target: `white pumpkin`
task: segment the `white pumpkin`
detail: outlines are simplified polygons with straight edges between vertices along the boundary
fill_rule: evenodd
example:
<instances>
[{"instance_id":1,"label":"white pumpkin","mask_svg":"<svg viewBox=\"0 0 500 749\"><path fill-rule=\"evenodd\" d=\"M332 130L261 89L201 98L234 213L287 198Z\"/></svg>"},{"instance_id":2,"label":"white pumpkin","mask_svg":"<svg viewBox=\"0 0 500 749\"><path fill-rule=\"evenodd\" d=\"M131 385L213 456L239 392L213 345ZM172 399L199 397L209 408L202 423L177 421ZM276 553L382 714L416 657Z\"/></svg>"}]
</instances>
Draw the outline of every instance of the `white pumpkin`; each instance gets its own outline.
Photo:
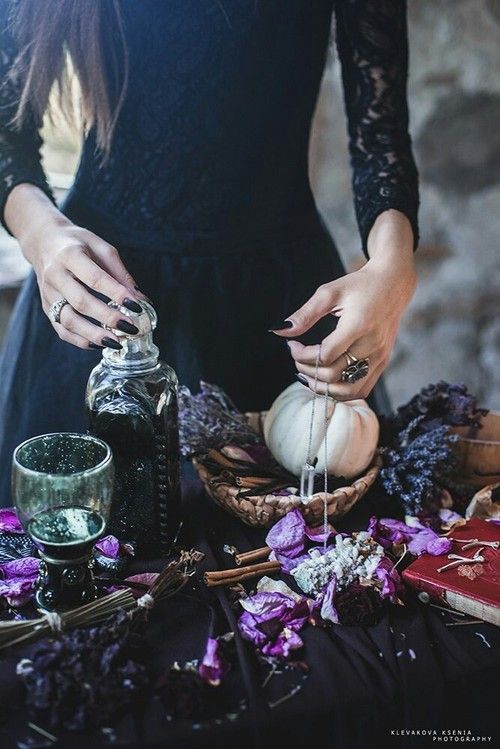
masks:
<instances>
[{"instance_id":1,"label":"white pumpkin","mask_svg":"<svg viewBox=\"0 0 500 749\"><path fill-rule=\"evenodd\" d=\"M358 475L370 464L377 446L379 434L379 423L376 415L364 400L356 400L341 402L329 397L327 407L328 425L327 430L328 474L350 478ZM300 477L302 468L307 458L313 391L299 383L294 383L284 390L273 403L265 418L263 428L266 445L278 462L295 476ZM324 446L325 426L325 411L324 396L317 395L312 433L311 457L318 457L316 468L317 472L323 472L325 464Z\"/></svg>"}]
</instances>

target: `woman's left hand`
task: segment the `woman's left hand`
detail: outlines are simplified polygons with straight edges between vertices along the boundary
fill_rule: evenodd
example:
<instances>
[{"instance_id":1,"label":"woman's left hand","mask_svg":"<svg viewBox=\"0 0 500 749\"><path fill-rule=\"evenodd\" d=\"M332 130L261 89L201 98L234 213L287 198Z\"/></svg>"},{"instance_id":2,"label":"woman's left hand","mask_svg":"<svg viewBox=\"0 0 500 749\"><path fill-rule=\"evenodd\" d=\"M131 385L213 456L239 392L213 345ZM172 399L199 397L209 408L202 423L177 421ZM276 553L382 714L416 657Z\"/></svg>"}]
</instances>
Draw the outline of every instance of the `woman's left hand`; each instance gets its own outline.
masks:
<instances>
[{"instance_id":1,"label":"woman's left hand","mask_svg":"<svg viewBox=\"0 0 500 749\"><path fill-rule=\"evenodd\" d=\"M415 291L416 279L413 257L412 234L408 242L407 217L395 211L388 211L399 215L391 222L384 224L383 214L379 217L370 236L372 240L371 259L360 269L334 281L322 285L304 305L286 319L293 324L289 327L275 331L277 335L293 339L307 331L323 316L331 314L340 317L336 329L322 341L320 358L317 374L317 392L324 393L328 384L328 393L338 400L365 399L388 364L402 316ZM314 389L318 345L307 346L291 339L288 344L298 372L306 379L309 386ZM342 372L347 367L346 350L358 360L368 359L368 375L354 383L341 382ZM406 236L402 242L401 231Z\"/></svg>"}]
</instances>

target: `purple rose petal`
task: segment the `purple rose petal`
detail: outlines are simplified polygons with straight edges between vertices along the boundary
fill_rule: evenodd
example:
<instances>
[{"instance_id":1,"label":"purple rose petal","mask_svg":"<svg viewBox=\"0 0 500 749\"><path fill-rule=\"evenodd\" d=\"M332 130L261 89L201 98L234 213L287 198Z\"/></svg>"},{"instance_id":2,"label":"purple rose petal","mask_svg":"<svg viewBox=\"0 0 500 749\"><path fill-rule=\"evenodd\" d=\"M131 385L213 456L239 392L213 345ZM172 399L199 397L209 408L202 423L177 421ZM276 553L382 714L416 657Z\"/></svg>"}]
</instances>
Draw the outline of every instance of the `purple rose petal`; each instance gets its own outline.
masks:
<instances>
[{"instance_id":1,"label":"purple rose petal","mask_svg":"<svg viewBox=\"0 0 500 749\"><path fill-rule=\"evenodd\" d=\"M36 578L38 574L40 562L40 558L30 557L24 557L0 564L0 576L6 581L17 578Z\"/></svg>"},{"instance_id":2,"label":"purple rose petal","mask_svg":"<svg viewBox=\"0 0 500 749\"><path fill-rule=\"evenodd\" d=\"M20 607L26 604L31 598L33 594L36 577L32 577L30 578L15 578L8 581L0 581L0 598L5 598L8 604L13 607Z\"/></svg>"},{"instance_id":3,"label":"purple rose petal","mask_svg":"<svg viewBox=\"0 0 500 749\"><path fill-rule=\"evenodd\" d=\"M292 599L280 592L261 592L240 600L240 604L244 610L252 614L256 617L267 617L268 615L275 616L277 611L280 611L290 605Z\"/></svg>"},{"instance_id":4,"label":"purple rose petal","mask_svg":"<svg viewBox=\"0 0 500 749\"><path fill-rule=\"evenodd\" d=\"M25 533L18 518L16 512L14 508L4 508L0 510L0 532L19 533Z\"/></svg>"},{"instance_id":5,"label":"purple rose petal","mask_svg":"<svg viewBox=\"0 0 500 749\"><path fill-rule=\"evenodd\" d=\"M367 530L374 540L384 548L388 548L395 544L407 543L416 531L416 529L410 527L403 522L390 518L377 519L374 515L370 519Z\"/></svg>"},{"instance_id":6,"label":"purple rose petal","mask_svg":"<svg viewBox=\"0 0 500 749\"><path fill-rule=\"evenodd\" d=\"M219 644L217 639L212 638L208 638L205 654L198 669L198 674L202 680L213 686L218 686L228 670L228 665L221 657L219 653Z\"/></svg>"},{"instance_id":7,"label":"purple rose petal","mask_svg":"<svg viewBox=\"0 0 500 749\"><path fill-rule=\"evenodd\" d=\"M255 619L249 612L244 612L240 617L238 621L238 626L242 636L253 644L258 647L263 646L267 640L266 634L257 628Z\"/></svg>"},{"instance_id":8,"label":"purple rose petal","mask_svg":"<svg viewBox=\"0 0 500 749\"><path fill-rule=\"evenodd\" d=\"M305 526L305 534L308 539L314 542L319 543L324 543L325 539L327 542L331 536L336 534L336 530L328 523L326 531L323 525L313 528Z\"/></svg>"},{"instance_id":9,"label":"purple rose petal","mask_svg":"<svg viewBox=\"0 0 500 749\"><path fill-rule=\"evenodd\" d=\"M113 559L117 559L120 553L120 544L117 538L112 535L108 535L96 543L95 547L105 556Z\"/></svg>"},{"instance_id":10,"label":"purple rose petal","mask_svg":"<svg viewBox=\"0 0 500 749\"><path fill-rule=\"evenodd\" d=\"M448 553L452 548L452 542L447 538L438 536L431 528L425 528L417 533L412 539L408 545L408 550L413 554L419 556L424 553L428 553L435 556Z\"/></svg>"},{"instance_id":11,"label":"purple rose petal","mask_svg":"<svg viewBox=\"0 0 500 749\"><path fill-rule=\"evenodd\" d=\"M375 576L382 582L382 588L380 591L381 598L388 598L393 603L397 603L398 598L397 594L401 586L399 574L390 560L385 556L380 562L375 572Z\"/></svg>"},{"instance_id":12,"label":"purple rose petal","mask_svg":"<svg viewBox=\"0 0 500 749\"><path fill-rule=\"evenodd\" d=\"M285 555L289 557L296 557L303 551L305 539L305 521L301 513L297 508L288 513L271 528L266 538L266 544L274 551Z\"/></svg>"},{"instance_id":13,"label":"purple rose petal","mask_svg":"<svg viewBox=\"0 0 500 749\"><path fill-rule=\"evenodd\" d=\"M287 657L291 651L302 646L302 640L295 634L304 626L310 615L310 608L309 601L302 597L298 600L278 592L260 593L239 601L245 610L239 619L238 624L241 634L261 650L263 654L283 657Z\"/></svg>"},{"instance_id":14,"label":"purple rose petal","mask_svg":"<svg viewBox=\"0 0 500 749\"><path fill-rule=\"evenodd\" d=\"M439 510L439 517L442 522L447 524L449 523L453 523L458 521L462 521L464 519L461 515L456 512L449 509L443 508Z\"/></svg>"},{"instance_id":15,"label":"purple rose petal","mask_svg":"<svg viewBox=\"0 0 500 749\"><path fill-rule=\"evenodd\" d=\"M285 628L274 642L266 644L262 649L263 654L267 656L274 657L288 658L292 651L299 649L303 646L303 642L299 635L295 631Z\"/></svg>"},{"instance_id":16,"label":"purple rose petal","mask_svg":"<svg viewBox=\"0 0 500 749\"><path fill-rule=\"evenodd\" d=\"M322 620L337 624L339 620L337 612L334 604L334 600L336 591L337 581L334 575L326 587L322 596L322 600L320 613Z\"/></svg>"},{"instance_id":17,"label":"purple rose petal","mask_svg":"<svg viewBox=\"0 0 500 749\"><path fill-rule=\"evenodd\" d=\"M274 560L279 562L281 566L283 572L288 573L296 567L303 561L310 558L308 554L302 554L298 556L293 557L289 557L285 555L273 552L271 552L269 558L272 562Z\"/></svg>"}]
</instances>

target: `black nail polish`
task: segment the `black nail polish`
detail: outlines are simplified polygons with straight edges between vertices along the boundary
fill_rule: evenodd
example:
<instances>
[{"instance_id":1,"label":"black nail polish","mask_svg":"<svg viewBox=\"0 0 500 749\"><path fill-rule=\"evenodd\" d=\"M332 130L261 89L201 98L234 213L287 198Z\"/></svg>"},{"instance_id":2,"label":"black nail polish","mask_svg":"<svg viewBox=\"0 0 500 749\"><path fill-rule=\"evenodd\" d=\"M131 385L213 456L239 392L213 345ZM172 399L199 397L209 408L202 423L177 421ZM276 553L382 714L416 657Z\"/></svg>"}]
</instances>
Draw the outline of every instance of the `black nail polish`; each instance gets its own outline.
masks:
<instances>
[{"instance_id":1,"label":"black nail polish","mask_svg":"<svg viewBox=\"0 0 500 749\"><path fill-rule=\"evenodd\" d=\"M268 332L273 332L288 329L293 327L293 322L289 320L284 320L282 321L281 321L275 325L271 326L268 328Z\"/></svg>"},{"instance_id":2,"label":"black nail polish","mask_svg":"<svg viewBox=\"0 0 500 749\"><path fill-rule=\"evenodd\" d=\"M122 305L126 308L131 311L139 314L143 312L143 310L141 306L136 302L128 298L127 298L123 300Z\"/></svg>"},{"instance_id":3,"label":"black nail polish","mask_svg":"<svg viewBox=\"0 0 500 749\"><path fill-rule=\"evenodd\" d=\"M134 289L144 296L145 300L146 301L151 304L153 304L151 299L137 286L135 286Z\"/></svg>"},{"instance_id":4,"label":"black nail polish","mask_svg":"<svg viewBox=\"0 0 500 749\"><path fill-rule=\"evenodd\" d=\"M303 385L309 387L309 384L307 379L303 374L299 373L296 376L297 380Z\"/></svg>"},{"instance_id":5,"label":"black nail polish","mask_svg":"<svg viewBox=\"0 0 500 749\"><path fill-rule=\"evenodd\" d=\"M91 349L97 349L101 350L105 347L100 345L90 342L88 347Z\"/></svg>"},{"instance_id":6,"label":"black nail polish","mask_svg":"<svg viewBox=\"0 0 500 749\"><path fill-rule=\"evenodd\" d=\"M112 349L116 350L120 350L122 349L122 345L113 339L108 337L106 337L102 339L102 344L106 347L112 348Z\"/></svg>"},{"instance_id":7,"label":"black nail polish","mask_svg":"<svg viewBox=\"0 0 500 749\"><path fill-rule=\"evenodd\" d=\"M136 326L125 320L119 320L116 325L116 329L128 334L132 335L136 335L139 331L139 330Z\"/></svg>"}]
</instances>

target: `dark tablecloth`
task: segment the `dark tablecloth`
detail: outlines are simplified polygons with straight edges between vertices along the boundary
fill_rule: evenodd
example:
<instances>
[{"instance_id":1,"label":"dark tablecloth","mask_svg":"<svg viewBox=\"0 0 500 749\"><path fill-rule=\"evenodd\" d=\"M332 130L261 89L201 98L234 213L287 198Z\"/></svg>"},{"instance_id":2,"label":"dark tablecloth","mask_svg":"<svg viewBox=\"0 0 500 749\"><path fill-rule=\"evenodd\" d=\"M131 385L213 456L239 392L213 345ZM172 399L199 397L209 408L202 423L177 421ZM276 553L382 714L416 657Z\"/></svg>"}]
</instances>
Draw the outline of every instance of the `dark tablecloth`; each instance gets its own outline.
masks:
<instances>
[{"instance_id":1,"label":"dark tablecloth","mask_svg":"<svg viewBox=\"0 0 500 749\"><path fill-rule=\"evenodd\" d=\"M326 629L308 626L302 632L305 645L301 658L311 667L306 678L297 672L275 676L262 688L266 673L249 644L240 638L236 626L238 611L232 608L225 589L206 589L201 580L202 571L231 565L231 558L221 550L224 544L232 544L243 551L263 544L264 532L246 527L216 507L195 482L189 482L184 491L185 531L183 542L206 553L199 571L180 595L156 605L147 630L157 668L201 657L211 628L218 634L234 630L237 659L227 680L233 702L245 702L246 709L236 711L238 716L200 724L187 721L168 721L161 701L152 699L145 710L134 710L116 725L116 745L138 747L264 749L269 747L304 748L317 741L329 749L354 749L382 744L388 747L420 747L443 742L442 730L456 732L447 736L446 743L470 742L472 738L491 736L491 746L498 740L498 676L500 672L500 629L488 624L446 627L452 621L449 614L422 605L410 596L406 607L391 606L379 624L370 628L335 626ZM11 748L28 735L22 690L15 674L15 664L27 651L17 651L0 659L0 748ZM389 515L388 500L375 490L362 500L336 527L347 531L364 528L370 515ZM106 743L102 736L75 734L61 738L57 746L98 747ZM294 696L272 707L295 686L300 687ZM148 563L148 569L159 569L160 563Z\"/></svg>"}]
</instances>

